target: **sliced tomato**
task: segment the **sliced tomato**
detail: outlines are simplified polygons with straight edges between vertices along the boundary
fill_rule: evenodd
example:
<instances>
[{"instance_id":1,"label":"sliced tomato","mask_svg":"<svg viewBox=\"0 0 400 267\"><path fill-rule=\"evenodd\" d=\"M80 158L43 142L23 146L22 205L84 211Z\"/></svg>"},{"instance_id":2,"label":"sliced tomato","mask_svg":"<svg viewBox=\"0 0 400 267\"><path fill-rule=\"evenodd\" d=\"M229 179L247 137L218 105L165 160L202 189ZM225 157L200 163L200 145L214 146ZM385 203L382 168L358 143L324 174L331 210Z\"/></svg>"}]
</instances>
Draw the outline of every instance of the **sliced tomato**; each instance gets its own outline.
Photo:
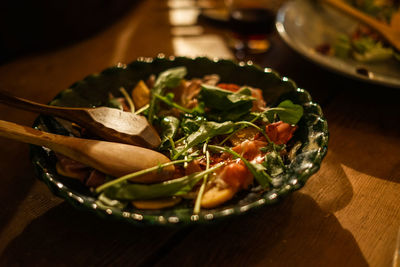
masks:
<instances>
[{"instance_id":1,"label":"sliced tomato","mask_svg":"<svg viewBox=\"0 0 400 267\"><path fill-rule=\"evenodd\" d=\"M278 122L274 123L273 123L266 126L266 133L272 142L273 142L278 145L282 144L286 144L293 136L293 135L297 128L297 126L293 126L287 123L285 123L281 121Z\"/></svg>"},{"instance_id":2,"label":"sliced tomato","mask_svg":"<svg viewBox=\"0 0 400 267\"><path fill-rule=\"evenodd\" d=\"M237 161L229 163L221 172L219 177L223 180L230 186L231 186L235 188L241 188L245 189L246 188L251 184L253 180L253 176L251 173L241 160L237 160Z\"/></svg>"}]
</instances>

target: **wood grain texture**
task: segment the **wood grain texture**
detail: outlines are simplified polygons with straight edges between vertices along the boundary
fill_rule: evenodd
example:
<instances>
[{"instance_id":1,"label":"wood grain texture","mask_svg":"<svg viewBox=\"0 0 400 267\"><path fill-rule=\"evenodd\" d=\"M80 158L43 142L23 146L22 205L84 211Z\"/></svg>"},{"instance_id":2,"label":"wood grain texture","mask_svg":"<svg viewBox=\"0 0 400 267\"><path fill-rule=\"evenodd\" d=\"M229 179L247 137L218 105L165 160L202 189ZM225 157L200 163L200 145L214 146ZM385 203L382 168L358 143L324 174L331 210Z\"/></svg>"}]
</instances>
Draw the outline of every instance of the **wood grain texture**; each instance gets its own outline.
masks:
<instances>
[{"instance_id":1,"label":"wood grain texture","mask_svg":"<svg viewBox=\"0 0 400 267\"><path fill-rule=\"evenodd\" d=\"M28 146L0 138L0 266L170 266L390 266L395 248L395 240L400 223L400 127L399 90L354 81L326 71L307 61L289 49L276 35L272 35L270 52L246 58L264 66L272 67L283 75L295 80L299 86L309 91L315 101L321 104L329 123L330 137L328 153L318 173L311 177L306 186L276 205L230 220L211 225L182 228L137 227L104 220L76 210L51 194L45 185L36 179L29 161ZM0 87L31 100L46 104L60 91L89 74L120 62L126 63L140 56L154 56L161 52L169 55L174 53L172 46L167 1L149 0L143 1L105 30L83 41L56 50L24 57L0 66ZM0 119L31 126L36 115L0 105ZM205 34L227 35L223 29L201 22Z\"/></svg>"}]
</instances>

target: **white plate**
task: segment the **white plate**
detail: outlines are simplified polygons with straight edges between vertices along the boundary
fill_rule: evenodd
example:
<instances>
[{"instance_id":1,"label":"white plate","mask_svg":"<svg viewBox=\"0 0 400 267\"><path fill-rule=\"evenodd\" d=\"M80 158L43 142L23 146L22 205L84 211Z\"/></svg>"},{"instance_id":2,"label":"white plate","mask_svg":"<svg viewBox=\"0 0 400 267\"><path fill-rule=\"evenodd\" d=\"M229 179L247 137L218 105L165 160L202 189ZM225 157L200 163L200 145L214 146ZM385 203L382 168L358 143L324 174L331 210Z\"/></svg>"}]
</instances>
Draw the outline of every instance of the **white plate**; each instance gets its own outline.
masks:
<instances>
[{"instance_id":1,"label":"white plate","mask_svg":"<svg viewBox=\"0 0 400 267\"><path fill-rule=\"evenodd\" d=\"M344 59L323 55L315 51L316 46L326 43L333 43L339 34L351 34L355 29L358 23L350 18L328 7L323 6L312 0L294 0L283 5L278 12L276 22L276 28L283 40L293 49L302 55L320 65L329 69L345 75L351 77L374 83L400 88L400 63L394 59L381 62L368 63L364 63L349 59ZM368 74L359 74L364 70L368 70Z\"/></svg>"}]
</instances>

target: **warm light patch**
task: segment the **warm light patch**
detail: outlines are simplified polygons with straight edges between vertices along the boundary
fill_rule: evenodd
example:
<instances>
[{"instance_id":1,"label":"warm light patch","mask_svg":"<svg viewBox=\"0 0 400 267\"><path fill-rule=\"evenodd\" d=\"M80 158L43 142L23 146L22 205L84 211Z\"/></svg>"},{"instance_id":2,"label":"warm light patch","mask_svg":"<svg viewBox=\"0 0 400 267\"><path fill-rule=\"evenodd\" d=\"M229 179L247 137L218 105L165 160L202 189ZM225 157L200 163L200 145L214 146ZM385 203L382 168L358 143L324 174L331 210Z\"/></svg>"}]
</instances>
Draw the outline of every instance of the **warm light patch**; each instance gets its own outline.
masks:
<instances>
[{"instance_id":1,"label":"warm light patch","mask_svg":"<svg viewBox=\"0 0 400 267\"><path fill-rule=\"evenodd\" d=\"M217 35L210 34L206 35L192 37L177 37L173 38L173 46L175 55L182 56L194 57L199 56L206 56L212 58L216 57L221 58L232 59L233 56L222 38Z\"/></svg>"}]
</instances>

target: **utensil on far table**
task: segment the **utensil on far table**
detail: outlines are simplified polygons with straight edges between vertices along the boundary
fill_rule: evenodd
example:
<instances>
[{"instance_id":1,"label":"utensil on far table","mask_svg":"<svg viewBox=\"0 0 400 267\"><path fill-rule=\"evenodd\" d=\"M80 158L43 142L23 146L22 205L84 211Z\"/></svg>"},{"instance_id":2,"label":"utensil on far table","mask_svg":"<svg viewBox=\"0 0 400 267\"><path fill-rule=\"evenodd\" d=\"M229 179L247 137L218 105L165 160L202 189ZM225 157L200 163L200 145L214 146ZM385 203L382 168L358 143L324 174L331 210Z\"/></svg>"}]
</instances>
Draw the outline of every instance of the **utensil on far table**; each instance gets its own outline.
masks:
<instances>
[{"instance_id":1,"label":"utensil on far table","mask_svg":"<svg viewBox=\"0 0 400 267\"><path fill-rule=\"evenodd\" d=\"M0 136L23 142L47 147L72 159L92 167L102 172L113 176L118 177L141 170L156 166L160 164L169 162L169 159L161 153L148 149L136 146L125 144L103 141L78 138L53 134L41 131L28 127L5 121L0 120ZM170 178L174 170L174 166L169 166L160 170L135 178L137 182L150 183L165 180Z\"/></svg>"},{"instance_id":2,"label":"utensil on far table","mask_svg":"<svg viewBox=\"0 0 400 267\"><path fill-rule=\"evenodd\" d=\"M347 4L343 1L339 0L324 0L323 2L328 4L333 7L343 12L360 21L373 29L379 33L395 48L400 51L400 12L398 11L394 13L390 24L387 24L376 19L354 8Z\"/></svg>"},{"instance_id":3,"label":"utensil on far table","mask_svg":"<svg viewBox=\"0 0 400 267\"><path fill-rule=\"evenodd\" d=\"M47 115L51 115L65 119L74 122L88 130L90 132L108 141L118 142L152 148L158 147L161 141L159 136L155 129L150 125L145 117L129 112L125 112L117 109L105 107L91 108L74 108L45 105L11 95L4 91L0 90L0 103L6 104L18 108L30 111L37 112Z\"/></svg>"}]
</instances>

